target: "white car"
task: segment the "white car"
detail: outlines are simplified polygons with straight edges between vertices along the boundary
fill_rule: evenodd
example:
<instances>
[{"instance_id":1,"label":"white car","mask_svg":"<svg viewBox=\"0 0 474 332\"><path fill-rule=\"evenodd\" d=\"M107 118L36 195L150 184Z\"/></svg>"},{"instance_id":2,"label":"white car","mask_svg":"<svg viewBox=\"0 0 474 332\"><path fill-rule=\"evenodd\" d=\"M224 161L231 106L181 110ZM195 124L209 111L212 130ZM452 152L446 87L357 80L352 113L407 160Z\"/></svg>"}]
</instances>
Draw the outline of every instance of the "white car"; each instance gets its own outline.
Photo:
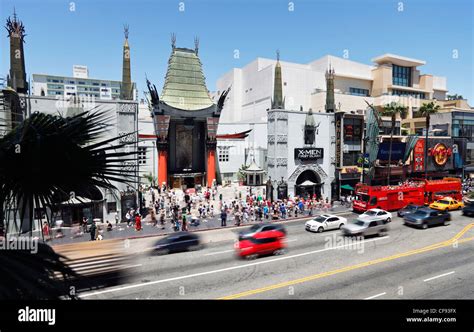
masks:
<instances>
[{"instance_id":1,"label":"white car","mask_svg":"<svg viewBox=\"0 0 474 332\"><path fill-rule=\"evenodd\" d=\"M392 218L392 214L391 213L381 209L370 209L365 212L358 217L357 219L363 221L368 221L381 220L387 222L391 222Z\"/></svg>"},{"instance_id":2,"label":"white car","mask_svg":"<svg viewBox=\"0 0 474 332\"><path fill-rule=\"evenodd\" d=\"M334 215L324 214L310 220L306 222L305 227L306 231L316 232L320 233L324 231L334 229L338 229L347 223L347 219L343 217L338 216Z\"/></svg>"}]
</instances>

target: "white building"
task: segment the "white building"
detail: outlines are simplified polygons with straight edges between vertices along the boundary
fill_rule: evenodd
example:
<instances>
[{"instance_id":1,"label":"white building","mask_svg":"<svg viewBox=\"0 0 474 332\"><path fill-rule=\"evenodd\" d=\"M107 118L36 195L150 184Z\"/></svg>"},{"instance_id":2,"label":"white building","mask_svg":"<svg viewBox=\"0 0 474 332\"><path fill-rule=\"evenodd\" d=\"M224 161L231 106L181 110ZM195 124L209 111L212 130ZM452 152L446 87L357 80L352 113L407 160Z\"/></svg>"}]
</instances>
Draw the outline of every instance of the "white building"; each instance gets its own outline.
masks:
<instances>
[{"instance_id":1,"label":"white building","mask_svg":"<svg viewBox=\"0 0 474 332\"><path fill-rule=\"evenodd\" d=\"M138 151L139 155L138 155L140 183L144 185L150 185L149 176L151 176L156 185L158 185L157 181L158 171L158 158L156 144L156 135L148 103L147 103L142 100L138 106L138 132L139 136Z\"/></svg>"},{"instance_id":2,"label":"white building","mask_svg":"<svg viewBox=\"0 0 474 332\"><path fill-rule=\"evenodd\" d=\"M331 199L335 178L335 136L334 113L316 113L275 109L268 112L268 175L274 183L272 187L277 188L277 183L282 179L287 182L287 194L282 197L306 196L315 194L319 197ZM307 139L307 127L313 130L312 138ZM274 191L273 198L279 198ZM310 124L306 126L309 120Z\"/></svg>"},{"instance_id":3,"label":"white building","mask_svg":"<svg viewBox=\"0 0 474 332\"><path fill-rule=\"evenodd\" d=\"M329 55L305 64L281 61L283 95L285 99L285 109L297 111L302 107L305 111L312 109L313 113L325 112L326 94L325 72L330 65L335 71L335 101L337 109L355 114L362 114L367 107L367 102L377 106L381 106L392 101L397 101L409 107L409 118L423 102L434 99L446 99L446 78L420 73L418 67L424 65L425 61L389 54L385 54L372 59L373 64L365 64ZM252 124L267 123L267 113L271 108L276 60L263 58L258 58L241 68L235 68L223 75L216 83L218 94L231 86L219 123L218 134L234 133L253 126ZM263 153L267 148L266 127L256 130L257 140L250 137L245 141L236 142L232 149L236 151L243 151L255 141L255 148ZM249 163L241 153L233 157L239 161L226 164L222 161L218 166L225 171L227 177L234 177L242 163ZM397 128L395 134L400 134L400 119L397 119ZM219 142L218 147L226 146L227 142ZM388 120L385 125L389 126ZM261 167L266 168L262 163Z\"/></svg>"},{"instance_id":4,"label":"white building","mask_svg":"<svg viewBox=\"0 0 474 332\"><path fill-rule=\"evenodd\" d=\"M83 66L73 65L73 76L62 76L46 74L33 74L32 93L35 96L64 97L67 98L70 96L89 97L99 100L115 100L120 99L122 82L120 81L108 80L89 78L89 71L87 66ZM133 82L133 100L137 100L137 95L136 84Z\"/></svg>"}]
</instances>

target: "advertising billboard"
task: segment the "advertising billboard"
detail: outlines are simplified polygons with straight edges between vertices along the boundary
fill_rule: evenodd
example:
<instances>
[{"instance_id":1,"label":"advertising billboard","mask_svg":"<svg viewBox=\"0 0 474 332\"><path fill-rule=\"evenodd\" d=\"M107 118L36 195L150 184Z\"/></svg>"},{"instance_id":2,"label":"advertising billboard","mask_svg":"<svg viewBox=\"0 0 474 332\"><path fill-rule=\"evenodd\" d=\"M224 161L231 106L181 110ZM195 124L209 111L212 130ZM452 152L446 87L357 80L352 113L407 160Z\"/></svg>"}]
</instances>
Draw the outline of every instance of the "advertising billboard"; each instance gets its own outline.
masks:
<instances>
[{"instance_id":1,"label":"advertising billboard","mask_svg":"<svg viewBox=\"0 0 474 332\"><path fill-rule=\"evenodd\" d=\"M406 145L406 143L400 142L394 142L392 143L391 154L391 158L392 162L400 160L402 160L404 156ZM378 152L377 159L382 160L389 160L390 152L390 142L384 142L379 145L379 150Z\"/></svg>"},{"instance_id":2,"label":"advertising billboard","mask_svg":"<svg viewBox=\"0 0 474 332\"><path fill-rule=\"evenodd\" d=\"M449 171L461 168L463 167L463 163L466 147L466 140L460 139L430 137L428 140L428 148L426 164L427 170L429 172ZM425 138L419 138L413 150L413 157L412 168L414 172L424 172L425 142Z\"/></svg>"}]
</instances>

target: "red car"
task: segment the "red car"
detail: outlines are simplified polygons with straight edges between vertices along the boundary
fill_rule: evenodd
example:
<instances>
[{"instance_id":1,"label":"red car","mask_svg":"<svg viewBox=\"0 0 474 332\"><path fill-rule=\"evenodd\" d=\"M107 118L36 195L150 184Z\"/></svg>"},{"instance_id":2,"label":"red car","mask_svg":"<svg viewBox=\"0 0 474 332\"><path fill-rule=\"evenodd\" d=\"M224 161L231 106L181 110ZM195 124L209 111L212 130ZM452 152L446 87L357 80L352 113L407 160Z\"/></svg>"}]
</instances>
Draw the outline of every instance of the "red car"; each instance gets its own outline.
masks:
<instances>
[{"instance_id":1,"label":"red car","mask_svg":"<svg viewBox=\"0 0 474 332\"><path fill-rule=\"evenodd\" d=\"M262 224L254 225L246 231L240 233L238 242L235 245L237 256L250 259L256 258L257 256L269 254L283 254L286 247L286 231L282 225L278 224L272 224L264 223Z\"/></svg>"}]
</instances>

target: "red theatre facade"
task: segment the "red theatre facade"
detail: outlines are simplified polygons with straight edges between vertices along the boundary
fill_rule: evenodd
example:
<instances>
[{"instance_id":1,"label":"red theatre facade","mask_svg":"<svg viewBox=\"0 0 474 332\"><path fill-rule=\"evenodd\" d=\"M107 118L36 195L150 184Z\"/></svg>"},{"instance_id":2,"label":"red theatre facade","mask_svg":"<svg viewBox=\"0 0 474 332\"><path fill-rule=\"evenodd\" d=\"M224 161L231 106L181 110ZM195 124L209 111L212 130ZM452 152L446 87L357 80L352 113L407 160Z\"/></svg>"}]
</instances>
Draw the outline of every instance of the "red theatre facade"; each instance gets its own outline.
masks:
<instances>
[{"instance_id":1,"label":"red theatre facade","mask_svg":"<svg viewBox=\"0 0 474 332\"><path fill-rule=\"evenodd\" d=\"M158 155L158 183L169 187L186 189L198 186L212 186L216 180L216 152L217 142L216 137L220 114L226 97L229 90L224 91L220 97L218 103L214 104L210 97L206 86L201 64L198 54L198 47L197 42L194 50L186 48L176 48L173 42L172 53L168 62L168 68L161 97L159 96L154 85L147 81L148 88L150 93L150 102L157 143Z\"/></svg>"}]
</instances>

